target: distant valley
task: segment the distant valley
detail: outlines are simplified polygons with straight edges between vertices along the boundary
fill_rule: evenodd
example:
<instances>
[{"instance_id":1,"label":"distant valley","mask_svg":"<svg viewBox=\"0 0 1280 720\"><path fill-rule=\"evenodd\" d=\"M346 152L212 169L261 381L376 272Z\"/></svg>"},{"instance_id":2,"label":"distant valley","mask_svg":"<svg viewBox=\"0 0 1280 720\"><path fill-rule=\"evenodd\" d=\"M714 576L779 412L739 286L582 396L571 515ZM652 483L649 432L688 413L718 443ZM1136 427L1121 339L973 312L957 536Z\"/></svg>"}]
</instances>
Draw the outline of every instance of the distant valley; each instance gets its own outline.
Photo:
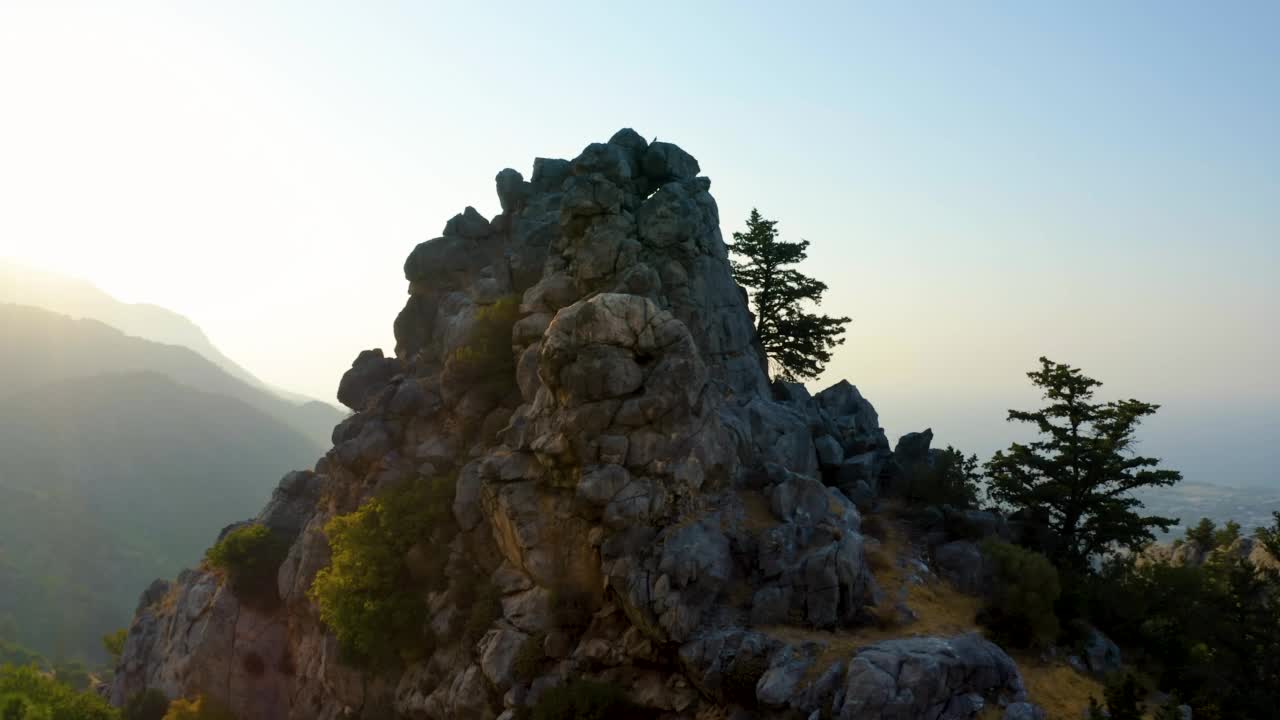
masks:
<instances>
[{"instance_id":1,"label":"distant valley","mask_svg":"<svg viewBox=\"0 0 1280 720\"><path fill-rule=\"evenodd\" d=\"M221 527L256 513L284 472L311 466L329 443L329 433L345 413L331 405L272 390L217 351L191 321L159 308L122 304L90 286L44 277L41 297L14 288L13 274L0 267L0 298L42 299L78 317L44 308L0 302L0 626L10 628L7 639L50 658L98 662L104 657L97 638L127 623L141 587L196 564ZM149 339L108 323L114 320Z\"/></svg>"},{"instance_id":2,"label":"distant valley","mask_svg":"<svg viewBox=\"0 0 1280 720\"><path fill-rule=\"evenodd\" d=\"M1199 519L1206 517L1221 525L1230 519L1238 522L1246 533L1257 527L1271 525L1273 521L1272 513L1280 510L1280 488L1238 487L1184 481L1172 487L1145 491L1138 495L1150 513L1162 516L1178 518L1181 522L1160 538L1181 537L1189 526L1194 526Z\"/></svg>"}]
</instances>

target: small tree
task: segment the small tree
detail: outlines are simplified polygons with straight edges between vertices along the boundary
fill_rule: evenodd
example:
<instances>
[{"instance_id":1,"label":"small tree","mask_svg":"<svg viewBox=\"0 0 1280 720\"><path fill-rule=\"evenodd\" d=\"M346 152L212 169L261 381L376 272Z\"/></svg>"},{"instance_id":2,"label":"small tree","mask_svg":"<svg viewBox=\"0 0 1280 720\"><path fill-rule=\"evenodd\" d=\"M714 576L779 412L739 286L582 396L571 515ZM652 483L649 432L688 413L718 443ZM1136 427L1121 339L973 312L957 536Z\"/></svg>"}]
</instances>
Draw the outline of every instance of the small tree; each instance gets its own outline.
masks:
<instances>
[{"instance_id":1,"label":"small tree","mask_svg":"<svg viewBox=\"0 0 1280 720\"><path fill-rule=\"evenodd\" d=\"M806 312L802 303L819 304L828 285L788 267L805 259L808 241L790 242L779 240L775 221L765 219L754 208L748 218L746 232L735 232L728 249L746 260L731 262L734 280L750 292L756 320L756 331L762 345L780 377L790 381L817 377L830 359L832 348L843 343L844 326L851 320L846 317L832 317Z\"/></svg>"},{"instance_id":2,"label":"small tree","mask_svg":"<svg viewBox=\"0 0 1280 720\"><path fill-rule=\"evenodd\" d=\"M1008 450L997 452L987 464L992 498L1015 509L1046 513L1049 530L1057 537L1050 553L1054 560L1075 570L1086 570L1089 559L1117 546L1135 551L1154 539L1152 528L1167 530L1177 519L1139 515L1142 503L1131 494L1142 487L1173 485L1182 478L1179 472L1155 468L1159 459L1133 455L1134 433L1142 418L1154 414L1159 406L1131 399L1104 403L1093 402L1094 389L1102 383L1083 375L1081 370L1041 357L1041 369L1028 373L1034 385L1040 388L1049 404L1034 412L1010 410L1008 420L1031 423L1039 429L1040 439L1026 444L1013 443Z\"/></svg>"},{"instance_id":3,"label":"small tree","mask_svg":"<svg viewBox=\"0 0 1280 720\"><path fill-rule=\"evenodd\" d=\"M1216 525L1211 519L1204 517L1193 527L1188 527L1185 534L1187 540L1196 542L1203 550L1211 549L1214 545L1214 540L1217 530Z\"/></svg>"},{"instance_id":4,"label":"small tree","mask_svg":"<svg viewBox=\"0 0 1280 720\"><path fill-rule=\"evenodd\" d=\"M1237 522L1233 520L1228 520L1224 526L1216 531L1213 535L1213 546L1225 548L1231 546L1240 536L1241 525Z\"/></svg>"},{"instance_id":5,"label":"small tree","mask_svg":"<svg viewBox=\"0 0 1280 720\"><path fill-rule=\"evenodd\" d=\"M980 464L976 455L967 456L950 445L940 453L936 453L932 462L920 462L904 469L906 483L905 496L912 504L933 505L950 505L957 508L965 509L977 507L981 478Z\"/></svg>"},{"instance_id":6,"label":"small tree","mask_svg":"<svg viewBox=\"0 0 1280 720\"><path fill-rule=\"evenodd\" d=\"M1280 510L1273 513L1273 523L1271 527L1260 527L1255 529L1254 536L1266 549L1275 559L1280 560Z\"/></svg>"},{"instance_id":7,"label":"small tree","mask_svg":"<svg viewBox=\"0 0 1280 720\"><path fill-rule=\"evenodd\" d=\"M111 659L111 663L113 667L119 663L127 639L128 631L125 627L102 636L103 649L107 652Z\"/></svg>"}]
</instances>

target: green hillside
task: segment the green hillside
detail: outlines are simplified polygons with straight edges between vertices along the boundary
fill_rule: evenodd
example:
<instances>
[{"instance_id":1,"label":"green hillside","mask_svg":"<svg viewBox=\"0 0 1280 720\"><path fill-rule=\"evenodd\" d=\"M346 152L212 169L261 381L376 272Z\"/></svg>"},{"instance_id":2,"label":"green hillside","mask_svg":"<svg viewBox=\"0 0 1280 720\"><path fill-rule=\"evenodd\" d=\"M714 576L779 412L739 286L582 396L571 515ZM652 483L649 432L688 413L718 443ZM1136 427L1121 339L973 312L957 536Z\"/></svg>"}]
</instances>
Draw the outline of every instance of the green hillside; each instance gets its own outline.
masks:
<instances>
[{"instance_id":1,"label":"green hillside","mask_svg":"<svg viewBox=\"0 0 1280 720\"><path fill-rule=\"evenodd\" d=\"M220 527L256 513L283 472L311 465L318 453L316 445L282 423L239 399L194 390L155 372L105 374L62 380L0 398L0 615L14 618L21 642L51 657L99 658L98 636L127 623L140 587L196 563ZM61 335L62 344L111 361L110 348L88 340L112 335L92 326L88 335ZM47 363L58 365L59 356L46 355Z\"/></svg>"}]
</instances>

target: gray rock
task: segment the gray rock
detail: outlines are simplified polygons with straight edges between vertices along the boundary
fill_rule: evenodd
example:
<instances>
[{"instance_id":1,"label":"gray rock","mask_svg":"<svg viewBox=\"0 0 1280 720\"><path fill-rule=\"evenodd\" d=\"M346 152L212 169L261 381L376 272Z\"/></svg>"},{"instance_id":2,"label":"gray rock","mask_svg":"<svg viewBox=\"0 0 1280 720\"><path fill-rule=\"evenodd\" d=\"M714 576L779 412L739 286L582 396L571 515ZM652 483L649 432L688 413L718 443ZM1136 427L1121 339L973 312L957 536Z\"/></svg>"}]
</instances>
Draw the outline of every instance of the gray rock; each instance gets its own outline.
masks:
<instances>
[{"instance_id":1,"label":"gray rock","mask_svg":"<svg viewBox=\"0 0 1280 720\"><path fill-rule=\"evenodd\" d=\"M385 358L381 349L364 350L357 356L350 369L344 373L338 388L337 399L344 405L353 410L359 411L363 409L376 393L380 392L384 387L400 369L400 363L393 358Z\"/></svg>"},{"instance_id":2,"label":"gray rock","mask_svg":"<svg viewBox=\"0 0 1280 720\"><path fill-rule=\"evenodd\" d=\"M1092 672L1102 675L1108 675L1121 669L1122 665L1121 651L1113 641L1099 630L1091 627L1088 632L1084 646L1084 655L1086 663Z\"/></svg>"},{"instance_id":3,"label":"gray rock","mask_svg":"<svg viewBox=\"0 0 1280 720\"><path fill-rule=\"evenodd\" d=\"M663 142L655 142L650 144L643 160L643 170L646 176L659 184L666 183L675 180L691 180L700 172L700 167L696 159L674 144Z\"/></svg>"},{"instance_id":4,"label":"gray rock","mask_svg":"<svg viewBox=\"0 0 1280 720\"><path fill-rule=\"evenodd\" d=\"M1045 712L1037 705L1027 702L1015 702L1008 705L1005 709L1003 720L1045 720Z\"/></svg>"},{"instance_id":5,"label":"gray rock","mask_svg":"<svg viewBox=\"0 0 1280 720\"><path fill-rule=\"evenodd\" d=\"M504 214L515 212L523 206L530 192L530 184L525 182L522 175L514 169L506 168L498 173L495 179L496 188L502 210Z\"/></svg>"},{"instance_id":6,"label":"gray rock","mask_svg":"<svg viewBox=\"0 0 1280 720\"><path fill-rule=\"evenodd\" d=\"M750 618L752 626L760 626L782 624L787 621L791 605L792 593L790 587L768 587L757 590L753 595Z\"/></svg>"},{"instance_id":7,"label":"gray rock","mask_svg":"<svg viewBox=\"0 0 1280 720\"><path fill-rule=\"evenodd\" d=\"M563 181L571 175L571 163L567 160L561 159L535 158L530 183L537 192L547 192L561 189Z\"/></svg>"},{"instance_id":8,"label":"gray rock","mask_svg":"<svg viewBox=\"0 0 1280 720\"><path fill-rule=\"evenodd\" d=\"M800 652L789 646L774 654L769 667L757 682L756 689L756 698L761 705L770 708L780 709L786 707L793 698L804 676L815 661L814 656Z\"/></svg>"},{"instance_id":9,"label":"gray rock","mask_svg":"<svg viewBox=\"0 0 1280 720\"><path fill-rule=\"evenodd\" d=\"M510 627L503 625L489 631L480 641L477 648L480 655L480 664L485 676L493 686L503 693L512 686L514 679L514 667L517 656L529 636Z\"/></svg>"},{"instance_id":10,"label":"gray rock","mask_svg":"<svg viewBox=\"0 0 1280 720\"><path fill-rule=\"evenodd\" d=\"M473 207L467 206L463 213L456 215L448 221L442 235L446 237L460 237L468 239L482 239L492 234L489 220L485 218Z\"/></svg>"},{"instance_id":11,"label":"gray rock","mask_svg":"<svg viewBox=\"0 0 1280 720\"><path fill-rule=\"evenodd\" d=\"M818 458L820 464L825 467L836 467L840 466L844 459L844 452L839 442L834 438L829 435L824 435L815 439L814 443Z\"/></svg>"},{"instance_id":12,"label":"gray rock","mask_svg":"<svg viewBox=\"0 0 1280 720\"><path fill-rule=\"evenodd\" d=\"M613 143L594 143L587 146L579 156L572 161L572 173L579 175L601 174L609 181L620 184L629 181L633 174L631 154L627 149Z\"/></svg>"},{"instance_id":13,"label":"gray rock","mask_svg":"<svg viewBox=\"0 0 1280 720\"><path fill-rule=\"evenodd\" d=\"M984 596L990 589L993 578L993 568L990 568L977 544L971 541L960 540L941 545L934 550L934 558L938 574L962 592L977 596Z\"/></svg>"},{"instance_id":14,"label":"gray rock","mask_svg":"<svg viewBox=\"0 0 1280 720\"><path fill-rule=\"evenodd\" d=\"M632 128L623 128L614 134L609 140L609 144L619 146L625 150L631 163L631 167L637 171L641 168L643 159L648 148L648 142Z\"/></svg>"},{"instance_id":15,"label":"gray rock","mask_svg":"<svg viewBox=\"0 0 1280 720\"><path fill-rule=\"evenodd\" d=\"M260 523L291 541L306 525L314 514L321 489L323 485L323 478L310 471L292 471L283 477L268 503L257 518Z\"/></svg>"},{"instance_id":16,"label":"gray rock","mask_svg":"<svg viewBox=\"0 0 1280 720\"><path fill-rule=\"evenodd\" d=\"M930 428L923 431L907 433L900 438L894 450L894 458L906 468L915 463L923 463L928 464L930 460L930 445L934 436Z\"/></svg>"},{"instance_id":17,"label":"gray rock","mask_svg":"<svg viewBox=\"0 0 1280 720\"><path fill-rule=\"evenodd\" d=\"M1016 664L1003 650L976 634L969 634L951 638L908 638L881 642L859 651L849 663L840 704L835 709L835 716L843 720L912 720L925 717L940 717L956 702L955 710L968 707L972 713L973 696L992 697L1004 696L1013 701L1022 701L1026 695Z\"/></svg>"}]
</instances>

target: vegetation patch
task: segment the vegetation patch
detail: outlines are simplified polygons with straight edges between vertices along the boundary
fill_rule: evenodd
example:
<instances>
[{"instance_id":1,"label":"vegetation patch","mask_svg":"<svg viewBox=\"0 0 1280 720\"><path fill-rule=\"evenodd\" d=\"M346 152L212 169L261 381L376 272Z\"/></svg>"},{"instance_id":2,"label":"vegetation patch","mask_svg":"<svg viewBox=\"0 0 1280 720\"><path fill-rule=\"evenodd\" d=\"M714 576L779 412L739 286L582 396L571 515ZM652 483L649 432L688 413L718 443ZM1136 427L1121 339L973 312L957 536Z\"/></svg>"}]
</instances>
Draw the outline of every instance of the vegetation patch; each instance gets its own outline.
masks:
<instances>
[{"instance_id":1,"label":"vegetation patch","mask_svg":"<svg viewBox=\"0 0 1280 720\"><path fill-rule=\"evenodd\" d=\"M967 509L977 507L981 474L977 455L966 456L954 447L949 446L935 457L932 463L918 462L905 469L904 497L910 503L917 506L948 505L956 508Z\"/></svg>"},{"instance_id":2,"label":"vegetation patch","mask_svg":"<svg viewBox=\"0 0 1280 720\"><path fill-rule=\"evenodd\" d=\"M318 573L308 594L319 608L321 620L334 632L349 663L373 666L392 665L418 657L430 641L424 620L426 591L440 589L447 580L443 562L431 563L436 575L413 574L406 559L411 548L419 542L442 551L456 532L451 512L455 484L451 477L410 482L367 502L353 513L333 518L325 527L332 554L331 564Z\"/></svg>"},{"instance_id":3,"label":"vegetation patch","mask_svg":"<svg viewBox=\"0 0 1280 720\"><path fill-rule=\"evenodd\" d=\"M978 618L1000 644L1016 647L1048 647L1057 639L1059 626L1055 608L1060 592L1059 573L1045 556L1009 543L990 538L981 543L982 552L996 567L996 579L990 602L982 609Z\"/></svg>"},{"instance_id":4,"label":"vegetation patch","mask_svg":"<svg viewBox=\"0 0 1280 720\"><path fill-rule=\"evenodd\" d=\"M1034 653L1013 654L1022 675L1030 700L1044 709L1048 720L1080 720L1089 706L1090 697L1102 697L1104 689L1102 684L1095 679L1077 672L1066 664L1042 662Z\"/></svg>"},{"instance_id":5,"label":"vegetation patch","mask_svg":"<svg viewBox=\"0 0 1280 720\"><path fill-rule=\"evenodd\" d=\"M447 360L449 375L461 379L507 379L514 382L515 368L515 358L512 349L512 330L519 317L519 298L513 294L502 298L478 310L473 326L465 339Z\"/></svg>"},{"instance_id":6,"label":"vegetation patch","mask_svg":"<svg viewBox=\"0 0 1280 720\"><path fill-rule=\"evenodd\" d=\"M235 716L219 703L205 696L200 696L194 699L177 699L170 706L168 713L164 715L163 720L236 720Z\"/></svg>"},{"instance_id":7,"label":"vegetation patch","mask_svg":"<svg viewBox=\"0 0 1280 720\"><path fill-rule=\"evenodd\" d=\"M103 699L94 693L86 691L77 691L33 666L22 667L0 666L0 712L4 713L3 717L62 720L119 720L120 714Z\"/></svg>"},{"instance_id":8,"label":"vegetation patch","mask_svg":"<svg viewBox=\"0 0 1280 720\"><path fill-rule=\"evenodd\" d=\"M205 560L208 566L222 573L229 583L233 593L246 604L266 609L279 603L277 573L287 553L289 545L286 539L261 524L252 524L233 530L206 552Z\"/></svg>"}]
</instances>

